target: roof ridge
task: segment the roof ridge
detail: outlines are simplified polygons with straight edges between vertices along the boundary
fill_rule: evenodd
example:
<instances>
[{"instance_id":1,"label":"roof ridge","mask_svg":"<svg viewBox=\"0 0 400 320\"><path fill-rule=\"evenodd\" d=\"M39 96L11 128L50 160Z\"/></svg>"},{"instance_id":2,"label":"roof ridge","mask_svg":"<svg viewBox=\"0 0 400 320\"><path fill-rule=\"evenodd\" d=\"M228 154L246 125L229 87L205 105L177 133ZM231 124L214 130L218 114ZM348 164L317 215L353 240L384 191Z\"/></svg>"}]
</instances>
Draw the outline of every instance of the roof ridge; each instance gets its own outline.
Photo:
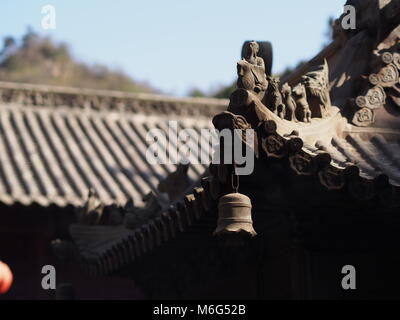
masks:
<instances>
[{"instance_id":1,"label":"roof ridge","mask_svg":"<svg viewBox=\"0 0 400 320\"><path fill-rule=\"evenodd\" d=\"M173 114L195 116L199 115L212 116L225 109L229 101L225 99L205 98L175 97L160 94L134 93L119 91L66 87L7 82L0 81L0 103L13 103L25 106L49 106L53 107L66 106L73 108L79 108L99 110L117 110L148 113L165 114Z\"/></svg>"}]
</instances>

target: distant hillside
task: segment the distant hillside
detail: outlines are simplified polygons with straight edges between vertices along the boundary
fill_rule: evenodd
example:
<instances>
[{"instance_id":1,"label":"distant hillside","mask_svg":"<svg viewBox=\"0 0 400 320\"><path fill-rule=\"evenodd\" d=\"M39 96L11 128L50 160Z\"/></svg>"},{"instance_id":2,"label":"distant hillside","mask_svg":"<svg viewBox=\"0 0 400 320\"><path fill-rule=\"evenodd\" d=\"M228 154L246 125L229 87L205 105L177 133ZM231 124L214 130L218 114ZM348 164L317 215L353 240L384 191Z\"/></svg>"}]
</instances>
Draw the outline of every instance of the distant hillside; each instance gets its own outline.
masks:
<instances>
[{"instance_id":1,"label":"distant hillside","mask_svg":"<svg viewBox=\"0 0 400 320\"><path fill-rule=\"evenodd\" d=\"M132 92L155 92L152 88L145 84L136 82L127 75L120 71L114 71L103 65L89 65L76 61L72 56L67 45L63 43L60 44L47 37L43 37L36 34L29 29L28 32L19 40L9 37L5 38L3 46L0 52L0 81L24 82L28 83L90 88L116 90Z\"/></svg>"}]
</instances>

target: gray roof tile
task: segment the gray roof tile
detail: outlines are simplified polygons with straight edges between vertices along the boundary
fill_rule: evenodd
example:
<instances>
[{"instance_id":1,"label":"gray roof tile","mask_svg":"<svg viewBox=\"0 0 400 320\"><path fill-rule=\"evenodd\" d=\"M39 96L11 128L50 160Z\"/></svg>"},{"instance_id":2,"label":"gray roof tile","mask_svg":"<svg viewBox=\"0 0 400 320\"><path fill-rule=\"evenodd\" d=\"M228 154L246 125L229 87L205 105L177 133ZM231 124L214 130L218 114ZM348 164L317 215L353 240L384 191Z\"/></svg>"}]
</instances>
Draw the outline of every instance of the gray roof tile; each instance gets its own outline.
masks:
<instances>
[{"instance_id":1,"label":"gray roof tile","mask_svg":"<svg viewBox=\"0 0 400 320\"><path fill-rule=\"evenodd\" d=\"M188 115L175 114L169 117L167 113L155 112L137 112L108 109L103 106L101 110L85 109L69 106L52 106L15 103L14 101L0 101L0 201L8 205L18 202L27 205L35 202L43 206L56 205L62 207L69 205L80 206L86 201L89 188L93 189L103 204L117 203L124 204L131 197L136 204L141 204L143 197L151 191L157 193L158 183L177 168L174 164L150 165L146 159L146 151L149 145L145 138L149 129L157 128L168 131L168 120L178 120L178 129L193 128L198 134L202 128L213 128L210 118L207 114ZM188 172L190 179L197 180L203 174L207 165L192 164ZM202 141L201 148L207 149L210 144ZM192 134L189 139L191 145L197 142ZM174 105L174 100L169 98L167 105ZM166 147L167 141L160 141L161 146ZM204 154L204 149L199 152Z\"/></svg>"}]
</instances>

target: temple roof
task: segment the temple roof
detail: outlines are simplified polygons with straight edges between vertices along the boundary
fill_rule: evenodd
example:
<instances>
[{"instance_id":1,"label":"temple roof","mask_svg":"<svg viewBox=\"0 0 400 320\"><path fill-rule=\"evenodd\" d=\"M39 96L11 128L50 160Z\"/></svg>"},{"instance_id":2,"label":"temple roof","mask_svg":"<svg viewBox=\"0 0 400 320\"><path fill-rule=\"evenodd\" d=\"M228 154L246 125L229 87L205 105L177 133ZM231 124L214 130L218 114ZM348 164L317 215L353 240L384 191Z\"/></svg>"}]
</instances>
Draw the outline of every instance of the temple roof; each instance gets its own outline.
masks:
<instances>
[{"instance_id":1,"label":"temple roof","mask_svg":"<svg viewBox=\"0 0 400 320\"><path fill-rule=\"evenodd\" d=\"M225 101L201 99L175 99L166 97L147 95L134 95L125 93L27 85L4 83L0 83L0 201L9 205L17 202L27 205L35 202L43 206L54 205L62 207L69 205L80 206L87 200L88 190L92 189L103 204L117 203L122 205L131 197L135 204L141 204L143 197L152 191L158 195L157 187L160 181L177 169L174 165L150 165L146 159L146 151L149 145L145 138L149 129L158 128L168 132L168 120L178 121L178 129L190 128L198 132L203 128L210 128L212 124L208 115L213 109L223 109ZM188 176L194 181L198 180L204 173L206 165L190 165Z\"/></svg>"},{"instance_id":2,"label":"temple roof","mask_svg":"<svg viewBox=\"0 0 400 320\"><path fill-rule=\"evenodd\" d=\"M313 59L281 82L270 78L253 77L255 72L259 76L260 66L242 60L238 66L243 69L239 73L238 90L232 95L228 111L213 118L217 129L232 128L245 130L251 127L257 132L256 153L259 157L258 165L263 166L276 161L295 176L306 176L326 191L325 196L331 191L341 195L342 199L350 199L338 205L348 206L354 203L372 204L387 212L396 212L400 206L400 114L398 95L399 90L399 32L398 19L399 1L355 0L348 3L358 6L360 23L357 29L349 31L337 30L334 41ZM131 230L121 229L107 246L97 245L105 226L93 227L78 225L71 226L71 235L81 254L83 264L93 273L107 273L130 263L148 251L154 249L186 232L211 215L216 223L217 201L227 190L221 191L230 181L227 168L222 166L210 166L212 177L203 181L203 189L196 189L179 204L155 219L150 219L143 225ZM252 176L256 180L267 189L268 177ZM282 110L286 103L286 112L292 111L289 115ZM381 215L378 209L371 214ZM297 118L292 117L295 109ZM295 193L303 190L291 190ZM301 181L297 187L302 188Z\"/></svg>"}]
</instances>

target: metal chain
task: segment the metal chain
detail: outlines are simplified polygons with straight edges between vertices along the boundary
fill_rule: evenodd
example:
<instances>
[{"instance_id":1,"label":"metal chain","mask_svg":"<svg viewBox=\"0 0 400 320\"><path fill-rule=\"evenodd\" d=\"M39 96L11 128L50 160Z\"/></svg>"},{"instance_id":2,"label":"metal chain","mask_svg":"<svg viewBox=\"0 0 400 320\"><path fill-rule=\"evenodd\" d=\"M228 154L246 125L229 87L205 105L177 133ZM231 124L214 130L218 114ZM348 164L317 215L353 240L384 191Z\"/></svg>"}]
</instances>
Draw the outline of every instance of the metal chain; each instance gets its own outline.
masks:
<instances>
[{"instance_id":1,"label":"metal chain","mask_svg":"<svg viewBox=\"0 0 400 320\"><path fill-rule=\"evenodd\" d=\"M239 178L237 174L236 173L236 164L235 159L234 148L232 148L232 155L233 165L232 178L231 176L232 182L232 188L234 193L238 193L239 187ZM235 122L233 118L232 121L232 131L234 135L235 126Z\"/></svg>"},{"instance_id":2,"label":"metal chain","mask_svg":"<svg viewBox=\"0 0 400 320\"><path fill-rule=\"evenodd\" d=\"M232 188L234 193L238 193L239 187L239 177L236 173L236 164L233 160L233 164L232 179Z\"/></svg>"}]
</instances>

